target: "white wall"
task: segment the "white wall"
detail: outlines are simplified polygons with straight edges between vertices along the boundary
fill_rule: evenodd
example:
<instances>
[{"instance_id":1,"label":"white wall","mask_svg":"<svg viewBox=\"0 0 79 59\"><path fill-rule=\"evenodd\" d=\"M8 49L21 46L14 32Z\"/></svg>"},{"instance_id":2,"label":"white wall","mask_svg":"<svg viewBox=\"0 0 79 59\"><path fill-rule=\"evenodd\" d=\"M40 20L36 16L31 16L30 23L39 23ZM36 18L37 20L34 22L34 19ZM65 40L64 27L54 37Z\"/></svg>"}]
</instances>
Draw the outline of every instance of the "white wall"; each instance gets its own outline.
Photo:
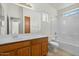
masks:
<instances>
[{"instance_id":1,"label":"white wall","mask_svg":"<svg viewBox=\"0 0 79 59\"><path fill-rule=\"evenodd\" d=\"M54 37L57 37L57 33L59 32L59 28L58 24L59 26L58 22L59 18L58 20L57 16L50 18L52 19L50 25L51 36L51 40L55 40L56 38ZM56 32L56 36L55 34Z\"/></svg>"},{"instance_id":2,"label":"white wall","mask_svg":"<svg viewBox=\"0 0 79 59\"><path fill-rule=\"evenodd\" d=\"M7 6L7 15L13 17L15 17L19 18L20 16L20 11L19 13L20 7L14 4L10 3L8 3Z\"/></svg>"}]
</instances>

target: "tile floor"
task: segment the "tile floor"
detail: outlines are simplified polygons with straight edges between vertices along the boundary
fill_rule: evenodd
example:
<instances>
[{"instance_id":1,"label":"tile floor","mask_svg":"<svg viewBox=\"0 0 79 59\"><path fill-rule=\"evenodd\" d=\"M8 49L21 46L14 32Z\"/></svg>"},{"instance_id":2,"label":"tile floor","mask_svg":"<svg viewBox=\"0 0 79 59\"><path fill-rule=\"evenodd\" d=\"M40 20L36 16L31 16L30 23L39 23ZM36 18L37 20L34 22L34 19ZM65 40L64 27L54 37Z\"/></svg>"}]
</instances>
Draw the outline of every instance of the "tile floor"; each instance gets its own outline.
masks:
<instances>
[{"instance_id":1,"label":"tile floor","mask_svg":"<svg viewBox=\"0 0 79 59\"><path fill-rule=\"evenodd\" d=\"M57 51L51 50L48 52L48 56L74 56L72 54L68 52L63 50L63 49L58 48L58 50Z\"/></svg>"}]
</instances>

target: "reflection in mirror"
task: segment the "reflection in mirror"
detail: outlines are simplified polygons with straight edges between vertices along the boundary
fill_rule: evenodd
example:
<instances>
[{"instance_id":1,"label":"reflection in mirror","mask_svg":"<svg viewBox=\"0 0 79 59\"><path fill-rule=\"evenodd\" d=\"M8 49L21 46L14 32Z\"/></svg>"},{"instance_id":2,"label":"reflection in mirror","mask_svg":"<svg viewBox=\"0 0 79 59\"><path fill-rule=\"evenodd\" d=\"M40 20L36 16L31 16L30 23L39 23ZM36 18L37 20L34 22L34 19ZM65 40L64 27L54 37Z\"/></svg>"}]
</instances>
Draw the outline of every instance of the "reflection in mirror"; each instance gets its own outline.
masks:
<instances>
[{"instance_id":1,"label":"reflection in mirror","mask_svg":"<svg viewBox=\"0 0 79 59\"><path fill-rule=\"evenodd\" d=\"M1 4L0 5L0 35L5 35L5 17L3 15L4 11L3 13L3 8Z\"/></svg>"},{"instance_id":2,"label":"reflection in mirror","mask_svg":"<svg viewBox=\"0 0 79 59\"><path fill-rule=\"evenodd\" d=\"M20 19L15 17L9 17L9 34L19 34L19 31Z\"/></svg>"}]
</instances>

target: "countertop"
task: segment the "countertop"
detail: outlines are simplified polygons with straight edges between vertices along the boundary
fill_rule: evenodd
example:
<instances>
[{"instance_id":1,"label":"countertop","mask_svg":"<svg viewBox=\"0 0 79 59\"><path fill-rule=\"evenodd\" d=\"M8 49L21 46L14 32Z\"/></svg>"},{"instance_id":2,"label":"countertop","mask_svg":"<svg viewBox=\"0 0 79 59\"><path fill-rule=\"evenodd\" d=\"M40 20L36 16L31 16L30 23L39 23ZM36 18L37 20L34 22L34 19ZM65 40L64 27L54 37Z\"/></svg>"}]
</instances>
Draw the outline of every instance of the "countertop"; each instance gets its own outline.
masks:
<instances>
[{"instance_id":1,"label":"countertop","mask_svg":"<svg viewBox=\"0 0 79 59\"><path fill-rule=\"evenodd\" d=\"M17 42L27 40L31 40L37 38L48 37L47 35L41 34L19 34L17 35L12 35L0 36L0 45L6 44L9 43Z\"/></svg>"}]
</instances>

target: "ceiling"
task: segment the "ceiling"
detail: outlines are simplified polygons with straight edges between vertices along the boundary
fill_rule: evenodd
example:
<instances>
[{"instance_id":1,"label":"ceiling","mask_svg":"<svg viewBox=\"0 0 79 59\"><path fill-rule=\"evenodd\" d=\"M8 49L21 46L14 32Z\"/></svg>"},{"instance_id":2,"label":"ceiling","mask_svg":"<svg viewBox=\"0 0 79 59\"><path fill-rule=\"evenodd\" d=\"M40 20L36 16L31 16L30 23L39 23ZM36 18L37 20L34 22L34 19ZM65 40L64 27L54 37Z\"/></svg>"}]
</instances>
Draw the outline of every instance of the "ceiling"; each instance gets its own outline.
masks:
<instances>
[{"instance_id":1,"label":"ceiling","mask_svg":"<svg viewBox=\"0 0 79 59\"><path fill-rule=\"evenodd\" d=\"M49 5L50 5L56 9L59 10L70 6L74 4L75 3L49 3Z\"/></svg>"},{"instance_id":2,"label":"ceiling","mask_svg":"<svg viewBox=\"0 0 79 59\"><path fill-rule=\"evenodd\" d=\"M48 4L52 7L58 10L68 7L76 3L46 3ZM30 3L19 3L17 4L23 7L25 7L32 8L31 4L33 5L33 3L30 4ZM34 2L34 4L35 4L35 3ZM38 2L38 4L39 4L39 3Z\"/></svg>"}]
</instances>

